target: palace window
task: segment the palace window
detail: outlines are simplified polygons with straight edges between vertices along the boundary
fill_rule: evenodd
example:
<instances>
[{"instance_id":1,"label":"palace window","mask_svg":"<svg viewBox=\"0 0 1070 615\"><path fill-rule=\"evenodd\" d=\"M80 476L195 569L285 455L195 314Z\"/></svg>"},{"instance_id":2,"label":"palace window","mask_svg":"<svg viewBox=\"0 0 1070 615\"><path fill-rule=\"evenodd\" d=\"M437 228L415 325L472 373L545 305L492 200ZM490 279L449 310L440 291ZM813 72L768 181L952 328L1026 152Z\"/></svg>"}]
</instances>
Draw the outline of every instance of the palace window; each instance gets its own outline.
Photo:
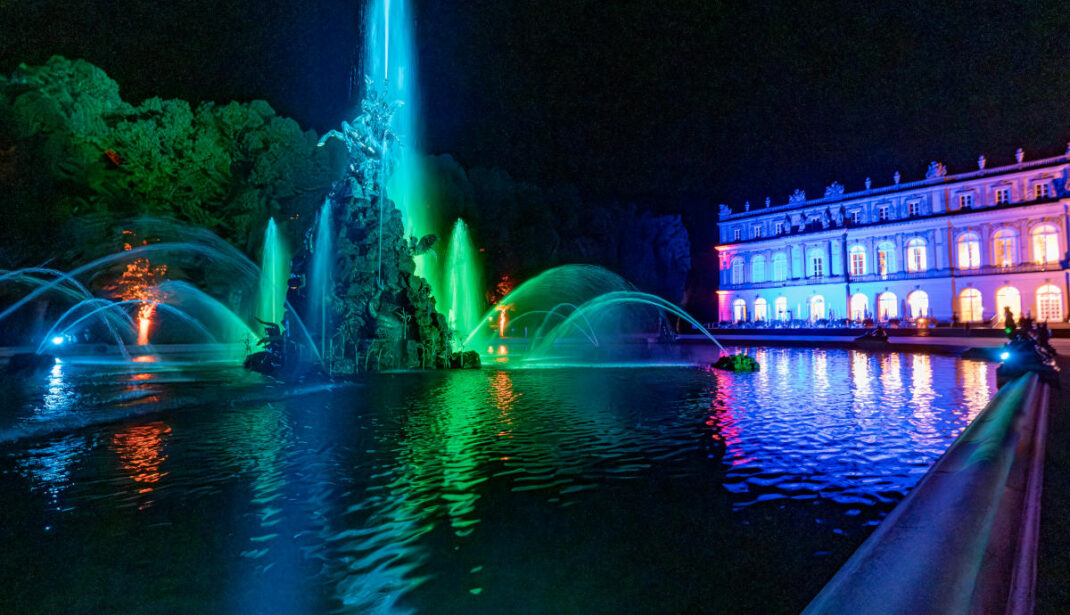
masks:
<instances>
[{"instance_id":1,"label":"palace window","mask_svg":"<svg viewBox=\"0 0 1070 615\"><path fill-rule=\"evenodd\" d=\"M760 255L755 255L752 260L752 276L751 281L756 283L765 282L765 261L764 257Z\"/></svg>"},{"instance_id":2,"label":"palace window","mask_svg":"<svg viewBox=\"0 0 1070 615\"><path fill-rule=\"evenodd\" d=\"M1012 266L1016 264L1018 260L1017 255L1017 233L1011 229L1001 229L994 235L993 242L993 265L1003 267Z\"/></svg>"},{"instance_id":3,"label":"palace window","mask_svg":"<svg viewBox=\"0 0 1070 615\"><path fill-rule=\"evenodd\" d=\"M782 252L774 254L772 262L773 268L773 281L785 281L788 276L788 268L787 255Z\"/></svg>"},{"instance_id":4,"label":"palace window","mask_svg":"<svg viewBox=\"0 0 1070 615\"><path fill-rule=\"evenodd\" d=\"M922 272L927 270L926 245L925 239L917 238L913 238L908 241L907 246L907 271L912 272Z\"/></svg>"},{"instance_id":5,"label":"palace window","mask_svg":"<svg viewBox=\"0 0 1070 615\"><path fill-rule=\"evenodd\" d=\"M907 303L910 309L910 318L914 319L923 318L929 315L929 300L928 295L923 291L917 290L910 293L907 297Z\"/></svg>"},{"instance_id":6,"label":"palace window","mask_svg":"<svg viewBox=\"0 0 1070 615\"><path fill-rule=\"evenodd\" d=\"M731 268L731 278L732 284L743 284L745 280L744 263L743 258L737 258L732 261Z\"/></svg>"},{"instance_id":7,"label":"palace window","mask_svg":"<svg viewBox=\"0 0 1070 615\"><path fill-rule=\"evenodd\" d=\"M740 241L742 233L741 229L737 228L735 229L734 230L734 240L736 241Z\"/></svg>"},{"instance_id":8,"label":"palace window","mask_svg":"<svg viewBox=\"0 0 1070 615\"><path fill-rule=\"evenodd\" d=\"M866 274L866 259L865 248L859 244L850 248L849 254L850 258L850 267L851 275L856 276L860 276Z\"/></svg>"},{"instance_id":9,"label":"palace window","mask_svg":"<svg viewBox=\"0 0 1070 615\"><path fill-rule=\"evenodd\" d=\"M868 298L865 294L859 293L851 296L850 307L850 317L852 320L859 321L863 320L867 317L868 307Z\"/></svg>"},{"instance_id":10,"label":"palace window","mask_svg":"<svg viewBox=\"0 0 1070 615\"><path fill-rule=\"evenodd\" d=\"M1036 227L1032 232L1033 252L1033 261L1039 264L1056 263L1060 260L1058 233L1054 225L1047 224Z\"/></svg>"},{"instance_id":11,"label":"palace window","mask_svg":"<svg viewBox=\"0 0 1070 615\"><path fill-rule=\"evenodd\" d=\"M960 235L958 239L958 267L961 269L975 269L980 267L980 240L978 234L970 232Z\"/></svg>"},{"instance_id":12,"label":"palace window","mask_svg":"<svg viewBox=\"0 0 1070 615\"><path fill-rule=\"evenodd\" d=\"M883 205L878 208L878 218L880 221L884 221L888 220L889 214L889 208L887 205Z\"/></svg>"},{"instance_id":13,"label":"palace window","mask_svg":"<svg viewBox=\"0 0 1070 615\"><path fill-rule=\"evenodd\" d=\"M1000 188L995 190L995 202L997 205L1001 204L1005 204L1010 202L1010 188Z\"/></svg>"},{"instance_id":14,"label":"palace window","mask_svg":"<svg viewBox=\"0 0 1070 615\"><path fill-rule=\"evenodd\" d=\"M809 256L809 261L810 269L809 273L811 277L823 277L824 273L824 265L823 252L814 249Z\"/></svg>"},{"instance_id":15,"label":"palace window","mask_svg":"<svg viewBox=\"0 0 1070 615\"><path fill-rule=\"evenodd\" d=\"M1049 197L1049 184L1045 182L1043 183L1039 183L1034 186L1034 193L1035 199L1041 199Z\"/></svg>"},{"instance_id":16,"label":"palace window","mask_svg":"<svg viewBox=\"0 0 1070 615\"><path fill-rule=\"evenodd\" d=\"M754 317L756 321L764 321L768 320L768 305L766 300L762 298L757 298L754 303Z\"/></svg>"},{"instance_id":17,"label":"palace window","mask_svg":"<svg viewBox=\"0 0 1070 615\"><path fill-rule=\"evenodd\" d=\"M878 298L878 316L879 320L886 320L897 317L898 311L898 300L895 294L890 292L884 292Z\"/></svg>"},{"instance_id":18,"label":"palace window","mask_svg":"<svg viewBox=\"0 0 1070 615\"><path fill-rule=\"evenodd\" d=\"M1009 308L1014 318L1017 319L1021 316L1021 297L1020 292L1015 288L1010 286L1006 286L997 290L996 297L996 310L1001 323L1004 317L1005 309Z\"/></svg>"},{"instance_id":19,"label":"palace window","mask_svg":"<svg viewBox=\"0 0 1070 615\"><path fill-rule=\"evenodd\" d=\"M964 322L980 322L983 318L983 301L981 292L975 288L966 288L960 293L959 302L960 319Z\"/></svg>"},{"instance_id":20,"label":"palace window","mask_svg":"<svg viewBox=\"0 0 1070 615\"><path fill-rule=\"evenodd\" d=\"M740 298L733 301L733 321L738 322L745 321L747 318L746 300Z\"/></svg>"},{"instance_id":21,"label":"palace window","mask_svg":"<svg viewBox=\"0 0 1070 615\"><path fill-rule=\"evenodd\" d=\"M882 276L886 276L895 269L895 258L894 260L895 248L891 242L882 242L878 245L877 262L877 273Z\"/></svg>"},{"instance_id":22,"label":"palace window","mask_svg":"<svg viewBox=\"0 0 1070 615\"><path fill-rule=\"evenodd\" d=\"M973 198L972 194L959 194L959 204L960 208L968 209L972 207L973 203Z\"/></svg>"},{"instance_id":23,"label":"palace window","mask_svg":"<svg viewBox=\"0 0 1070 615\"><path fill-rule=\"evenodd\" d=\"M810 320L815 321L823 319L826 317L825 312L825 301L822 295L815 295L809 300L810 314Z\"/></svg>"},{"instance_id":24,"label":"palace window","mask_svg":"<svg viewBox=\"0 0 1070 615\"><path fill-rule=\"evenodd\" d=\"M860 210L854 210L849 213L849 218L852 224L857 225L861 223L861 214Z\"/></svg>"},{"instance_id":25,"label":"palace window","mask_svg":"<svg viewBox=\"0 0 1070 615\"><path fill-rule=\"evenodd\" d=\"M1062 293L1057 286L1050 284L1046 284L1037 289L1038 320L1043 321L1061 321L1063 317Z\"/></svg>"},{"instance_id":26,"label":"palace window","mask_svg":"<svg viewBox=\"0 0 1070 615\"><path fill-rule=\"evenodd\" d=\"M787 301L786 297L777 297L774 302L774 308L777 320L785 321L789 319L789 316L787 306Z\"/></svg>"},{"instance_id":27,"label":"palace window","mask_svg":"<svg viewBox=\"0 0 1070 615\"><path fill-rule=\"evenodd\" d=\"M753 228L753 238L760 238L761 236L761 228L760 226L756 226L754 227Z\"/></svg>"},{"instance_id":28,"label":"palace window","mask_svg":"<svg viewBox=\"0 0 1070 615\"><path fill-rule=\"evenodd\" d=\"M908 204L908 214L912 217L921 215L921 201L910 201Z\"/></svg>"},{"instance_id":29,"label":"palace window","mask_svg":"<svg viewBox=\"0 0 1070 615\"><path fill-rule=\"evenodd\" d=\"M783 234L784 226L783 222L781 221L777 221L774 223L775 233L776 235L780 235Z\"/></svg>"}]
</instances>

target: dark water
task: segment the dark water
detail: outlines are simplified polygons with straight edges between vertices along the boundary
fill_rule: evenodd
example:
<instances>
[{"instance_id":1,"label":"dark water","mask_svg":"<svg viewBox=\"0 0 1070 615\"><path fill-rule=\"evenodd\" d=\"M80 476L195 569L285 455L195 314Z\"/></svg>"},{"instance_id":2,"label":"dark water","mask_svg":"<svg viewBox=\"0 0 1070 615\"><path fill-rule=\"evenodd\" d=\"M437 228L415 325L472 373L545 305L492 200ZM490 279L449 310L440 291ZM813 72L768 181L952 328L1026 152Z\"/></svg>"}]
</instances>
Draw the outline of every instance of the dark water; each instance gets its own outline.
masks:
<instances>
[{"instance_id":1,"label":"dark water","mask_svg":"<svg viewBox=\"0 0 1070 615\"><path fill-rule=\"evenodd\" d=\"M380 375L353 386L287 392L237 371L188 369L182 372L90 368L64 364L36 380L10 385L0 426L0 611L7 613L406 613L796 613L803 607L995 392L994 366L942 356L773 349L752 351L765 368L758 374L730 374L689 367L516 370Z\"/></svg>"}]
</instances>

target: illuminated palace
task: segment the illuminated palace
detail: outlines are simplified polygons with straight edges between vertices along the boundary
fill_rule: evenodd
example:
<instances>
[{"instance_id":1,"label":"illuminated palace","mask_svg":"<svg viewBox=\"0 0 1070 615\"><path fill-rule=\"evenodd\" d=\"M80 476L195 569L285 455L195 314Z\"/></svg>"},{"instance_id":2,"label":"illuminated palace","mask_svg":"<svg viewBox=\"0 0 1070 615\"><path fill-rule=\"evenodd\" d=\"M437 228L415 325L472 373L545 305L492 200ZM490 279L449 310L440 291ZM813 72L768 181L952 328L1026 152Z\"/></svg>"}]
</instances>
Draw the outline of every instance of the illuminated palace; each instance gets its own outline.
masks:
<instances>
[{"instance_id":1,"label":"illuminated palace","mask_svg":"<svg viewBox=\"0 0 1070 615\"><path fill-rule=\"evenodd\" d=\"M943 321L992 322L1008 307L1017 315L1023 314L1054 323L1067 320L1067 294L1070 289L1067 237L1070 232L1070 146L1066 155L1027 162L1019 148L1014 165L988 168L982 156L975 171L949 176L943 164L931 162L925 180L902 183L896 171L892 185L874 188L867 177L863 191L849 192L834 182L819 199L809 199L798 189L785 204L752 208L748 203L741 213L720 205L718 254L720 267L719 314L722 321L818 320L878 320L931 318Z\"/></svg>"}]
</instances>

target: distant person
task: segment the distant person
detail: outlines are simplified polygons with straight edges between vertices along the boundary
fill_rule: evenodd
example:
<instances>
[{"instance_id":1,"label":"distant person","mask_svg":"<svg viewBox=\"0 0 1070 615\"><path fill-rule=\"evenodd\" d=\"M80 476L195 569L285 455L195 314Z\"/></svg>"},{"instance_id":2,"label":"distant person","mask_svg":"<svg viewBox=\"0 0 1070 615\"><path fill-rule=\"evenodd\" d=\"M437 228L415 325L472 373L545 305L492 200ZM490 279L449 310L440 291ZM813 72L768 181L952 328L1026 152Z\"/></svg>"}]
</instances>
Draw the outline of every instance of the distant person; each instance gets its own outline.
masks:
<instances>
[{"instance_id":1,"label":"distant person","mask_svg":"<svg viewBox=\"0 0 1070 615\"><path fill-rule=\"evenodd\" d=\"M1051 355L1057 354L1056 353L1055 349L1050 345L1051 331L1046 322L1039 324L1036 334L1036 339L1038 346L1047 352Z\"/></svg>"},{"instance_id":2,"label":"distant person","mask_svg":"<svg viewBox=\"0 0 1070 615\"><path fill-rule=\"evenodd\" d=\"M952 317L952 326L956 328L959 326L959 316L957 312L953 312Z\"/></svg>"},{"instance_id":3,"label":"distant person","mask_svg":"<svg viewBox=\"0 0 1070 615\"><path fill-rule=\"evenodd\" d=\"M1013 336L1016 330L1016 326L1014 316L1009 306L1005 306L1004 311L1004 323L1006 332L1009 336Z\"/></svg>"}]
</instances>

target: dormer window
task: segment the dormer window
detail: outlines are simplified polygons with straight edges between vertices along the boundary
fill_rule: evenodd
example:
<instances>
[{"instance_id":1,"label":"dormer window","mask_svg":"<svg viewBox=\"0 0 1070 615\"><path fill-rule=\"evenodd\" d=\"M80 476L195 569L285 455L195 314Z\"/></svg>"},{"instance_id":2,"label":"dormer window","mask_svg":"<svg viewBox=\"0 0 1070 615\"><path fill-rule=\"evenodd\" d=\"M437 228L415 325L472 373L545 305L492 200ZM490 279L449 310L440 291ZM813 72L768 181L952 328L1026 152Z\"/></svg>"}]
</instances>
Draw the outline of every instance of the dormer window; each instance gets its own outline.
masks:
<instances>
[{"instance_id":1,"label":"dormer window","mask_svg":"<svg viewBox=\"0 0 1070 615\"><path fill-rule=\"evenodd\" d=\"M1035 199L1043 199L1049 197L1049 184L1045 182L1043 183L1039 183L1034 186L1034 195Z\"/></svg>"},{"instance_id":2,"label":"dormer window","mask_svg":"<svg viewBox=\"0 0 1070 615\"><path fill-rule=\"evenodd\" d=\"M959 194L959 207L963 209L968 209L972 208L973 204L973 194Z\"/></svg>"},{"instance_id":3,"label":"dormer window","mask_svg":"<svg viewBox=\"0 0 1070 615\"><path fill-rule=\"evenodd\" d=\"M1010 202L1010 189L1005 187L1006 188L999 188L995 190L995 204L999 205L1002 204L1006 204Z\"/></svg>"},{"instance_id":4,"label":"dormer window","mask_svg":"<svg viewBox=\"0 0 1070 615\"><path fill-rule=\"evenodd\" d=\"M784 230L783 222L781 221L777 221L774 223L775 233L777 235L783 234L783 228Z\"/></svg>"},{"instance_id":5,"label":"dormer window","mask_svg":"<svg viewBox=\"0 0 1070 615\"><path fill-rule=\"evenodd\" d=\"M739 241L741 240L741 236L742 234L741 229L737 228L735 229L734 230L734 239L735 241Z\"/></svg>"},{"instance_id":6,"label":"dormer window","mask_svg":"<svg viewBox=\"0 0 1070 615\"><path fill-rule=\"evenodd\" d=\"M889 216L889 208L887 205L883 205L878 208L878 218L880 221L884 221L888 220Z\"/></svg>"},{"instance_id":7,"label":"dormer window","mask_svg":"<svg viewBox=\"0 0 1070 615\"><path fill-rule=\"evenodd\" d=\"M760 238L761 236L761 227L757 226L755 226L752 231L753 237L754 238Z\"/></svg>"},{"instance_id":8,"label":"dormer window","mask_svg":"<svg viewBox=\"0 0 1070 615\"><path fill-rule=\"evenodd\" d=\"M921 201L910 201L908 204L908 212L909 216L913 217L921 215Z\"/></svg>"}]
</instances>

